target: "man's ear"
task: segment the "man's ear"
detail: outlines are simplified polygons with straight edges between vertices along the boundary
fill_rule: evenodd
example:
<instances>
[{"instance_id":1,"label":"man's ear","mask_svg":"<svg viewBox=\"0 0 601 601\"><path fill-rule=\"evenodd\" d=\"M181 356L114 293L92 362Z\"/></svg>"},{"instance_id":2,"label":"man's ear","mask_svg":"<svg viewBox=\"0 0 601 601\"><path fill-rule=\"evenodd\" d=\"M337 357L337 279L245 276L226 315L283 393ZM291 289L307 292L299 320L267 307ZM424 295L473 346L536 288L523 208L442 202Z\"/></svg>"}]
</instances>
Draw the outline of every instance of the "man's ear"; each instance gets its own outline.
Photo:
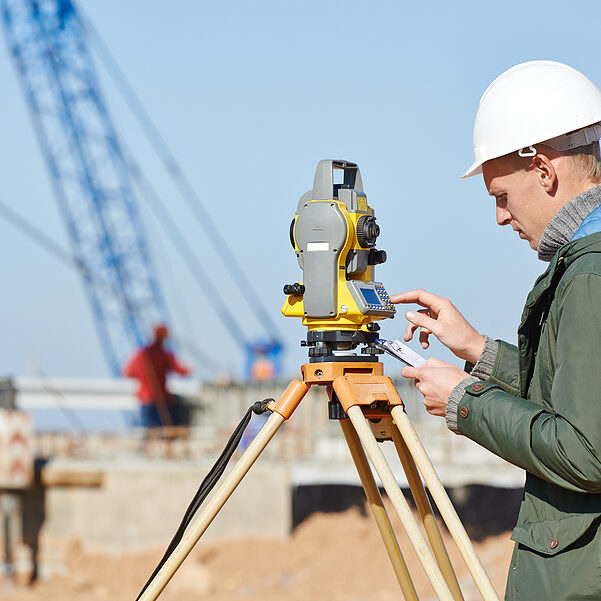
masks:
<instances>
[{"instance_id":1,"label":"man's ear","mask_svg":"<svg viewBox=\"0 0 601 601\"><path fill-rule=\"evenodd\" d=\"M540 184L550 196L554 196L557 189L557 172L550 158L544 154L536 154L532 160L532 167Z\"/></svg>"}]
</instances>

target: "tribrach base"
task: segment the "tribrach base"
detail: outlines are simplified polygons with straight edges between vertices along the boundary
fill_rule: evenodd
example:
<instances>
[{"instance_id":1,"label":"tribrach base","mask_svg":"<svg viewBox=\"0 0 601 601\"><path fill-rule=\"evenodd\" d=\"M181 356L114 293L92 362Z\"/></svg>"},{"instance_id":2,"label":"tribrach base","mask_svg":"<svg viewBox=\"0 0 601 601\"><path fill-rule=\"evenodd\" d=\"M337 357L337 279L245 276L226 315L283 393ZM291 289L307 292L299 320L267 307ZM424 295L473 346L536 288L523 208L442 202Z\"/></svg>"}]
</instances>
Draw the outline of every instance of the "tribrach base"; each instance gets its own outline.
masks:
<instances>
[{"instance_id":1,"label":"tribrach base","mask_svg":"<svg viewBox=\"0 0 601 601\"><path fill-rule=\"evenodd\" d=\"M270 403L271 416L209 500L174 551L140 597L140 601L155 601L173 575L282 424L294 411L312 385L325 386L329 392L333 390L349 418L340 420L341 426L395 573L405 599L414 601L418 598L408 570L401 553L367 459L371 461L426 573L440 601L464 601L419 475L419 470L465 562L484 601L499 601L491 583L403 407L402 401L390 378L384 377L381 362L336 362L327 363L309 363L301 367L303 381L293 380L277 403ZM421 532L372 431L374 421L383 423L387 438L394 442L406 475L429 541L430 547Z\"/></svg>"}]
</instances>

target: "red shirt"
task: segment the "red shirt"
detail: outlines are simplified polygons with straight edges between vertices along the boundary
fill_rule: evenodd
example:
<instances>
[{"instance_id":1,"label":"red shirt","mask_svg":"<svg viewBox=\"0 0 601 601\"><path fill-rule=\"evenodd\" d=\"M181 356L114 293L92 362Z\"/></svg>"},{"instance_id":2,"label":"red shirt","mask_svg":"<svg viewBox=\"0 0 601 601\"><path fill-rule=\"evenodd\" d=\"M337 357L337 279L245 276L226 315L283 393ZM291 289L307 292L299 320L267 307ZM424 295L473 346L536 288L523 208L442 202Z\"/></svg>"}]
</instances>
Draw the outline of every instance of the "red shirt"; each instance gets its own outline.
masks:
<instances>
[{"instance_id":1,"label":"red shirt","mask_svg":"<svg viewBox=\"0 0 601 601\"><path fill-rule=\"evenodd\" d=\"M170 396L166 386L167 373L175 372L185 376L189 373L189 368L178 362L174 354L168 351L163 347L161 342L154 342L153 344L138 351L124 367L123 372L125 376L135 378L139 381L139 388L136 394L142 405L151 404L157 401L168 401Z\"/></svg>"}]
</instances>

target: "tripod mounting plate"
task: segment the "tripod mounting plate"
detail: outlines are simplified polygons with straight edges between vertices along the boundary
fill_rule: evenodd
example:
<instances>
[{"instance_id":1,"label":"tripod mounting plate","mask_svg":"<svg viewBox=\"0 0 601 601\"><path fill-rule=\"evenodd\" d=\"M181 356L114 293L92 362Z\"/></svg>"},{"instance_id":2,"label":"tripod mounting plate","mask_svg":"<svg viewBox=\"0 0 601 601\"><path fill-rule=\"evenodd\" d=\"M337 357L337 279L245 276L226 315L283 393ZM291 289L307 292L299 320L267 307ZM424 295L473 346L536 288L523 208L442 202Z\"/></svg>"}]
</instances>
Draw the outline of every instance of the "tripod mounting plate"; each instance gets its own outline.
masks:
<instances>
[{"instance_id":1,"label":"tripod mounting plate","mask_svg":"<svg viewBox=\"0 0 601 601\"><path fill-rule=\"evenodd\" d=\"M372 363L378 362L377 355L383 352L374 345L378 337L377 331L369 332L362 330L312 330L307 332L307 339L300 344L309 347L309 361L313 363L346 362ZM359 355L352 352L359 346L363 346Z\"/></svg>"},{"instance_id":2,"label":"tripod mounting plate","mask_svg":"<svg viewBox=\"0 0 601 601\"><path fill-rule=\"evenodd\" d=\"M332 387L345 412L352 406L359 405L363 407L366 418L371 419L376 419L389 416L392 407L404 405L390 378L383 376L383 367L381 363L366 362L362 363L354 362L347 363L339 362L317 364L313 363L305 364L301 368L304 383L309 386L316 385Z\"/></svg>"},{"instance_id":3,"label":"tripod mounting plate","mask_svg":"<svg viewBox=\"0 0 601 601\"><path fill-rule=\"evenodd\" d=\"M383 366L381 363L365 362L361 363L357 362L350 362L346 363L338 361L318 364L312 363L308 363L301 366L301 370L303 382L309 386L317 385L324 386L332 385L335 379L351 374L358 374L379 376L383 376Z\"/></svg>"}]
</instances>

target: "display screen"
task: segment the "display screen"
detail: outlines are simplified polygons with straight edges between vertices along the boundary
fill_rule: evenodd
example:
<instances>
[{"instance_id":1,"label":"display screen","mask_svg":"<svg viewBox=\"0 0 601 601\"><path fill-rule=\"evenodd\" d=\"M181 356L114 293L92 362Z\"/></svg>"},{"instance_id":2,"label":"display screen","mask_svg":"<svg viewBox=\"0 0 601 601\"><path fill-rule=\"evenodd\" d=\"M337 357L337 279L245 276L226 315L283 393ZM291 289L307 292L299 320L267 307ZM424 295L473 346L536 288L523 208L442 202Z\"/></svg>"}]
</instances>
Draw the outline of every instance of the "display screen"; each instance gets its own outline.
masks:
<instances>
[{"instance_id":1,"label":"display screen","mask_svg":"<svg viewBox=\"0 0 601 601\"><path fill-rule=\"evenodd\" d=\"M376 304L380 305L381 301L379 297L376 292L372 289L368 288L359 288L362 294L368 304Z\"/></svg>"}]
</instances>

